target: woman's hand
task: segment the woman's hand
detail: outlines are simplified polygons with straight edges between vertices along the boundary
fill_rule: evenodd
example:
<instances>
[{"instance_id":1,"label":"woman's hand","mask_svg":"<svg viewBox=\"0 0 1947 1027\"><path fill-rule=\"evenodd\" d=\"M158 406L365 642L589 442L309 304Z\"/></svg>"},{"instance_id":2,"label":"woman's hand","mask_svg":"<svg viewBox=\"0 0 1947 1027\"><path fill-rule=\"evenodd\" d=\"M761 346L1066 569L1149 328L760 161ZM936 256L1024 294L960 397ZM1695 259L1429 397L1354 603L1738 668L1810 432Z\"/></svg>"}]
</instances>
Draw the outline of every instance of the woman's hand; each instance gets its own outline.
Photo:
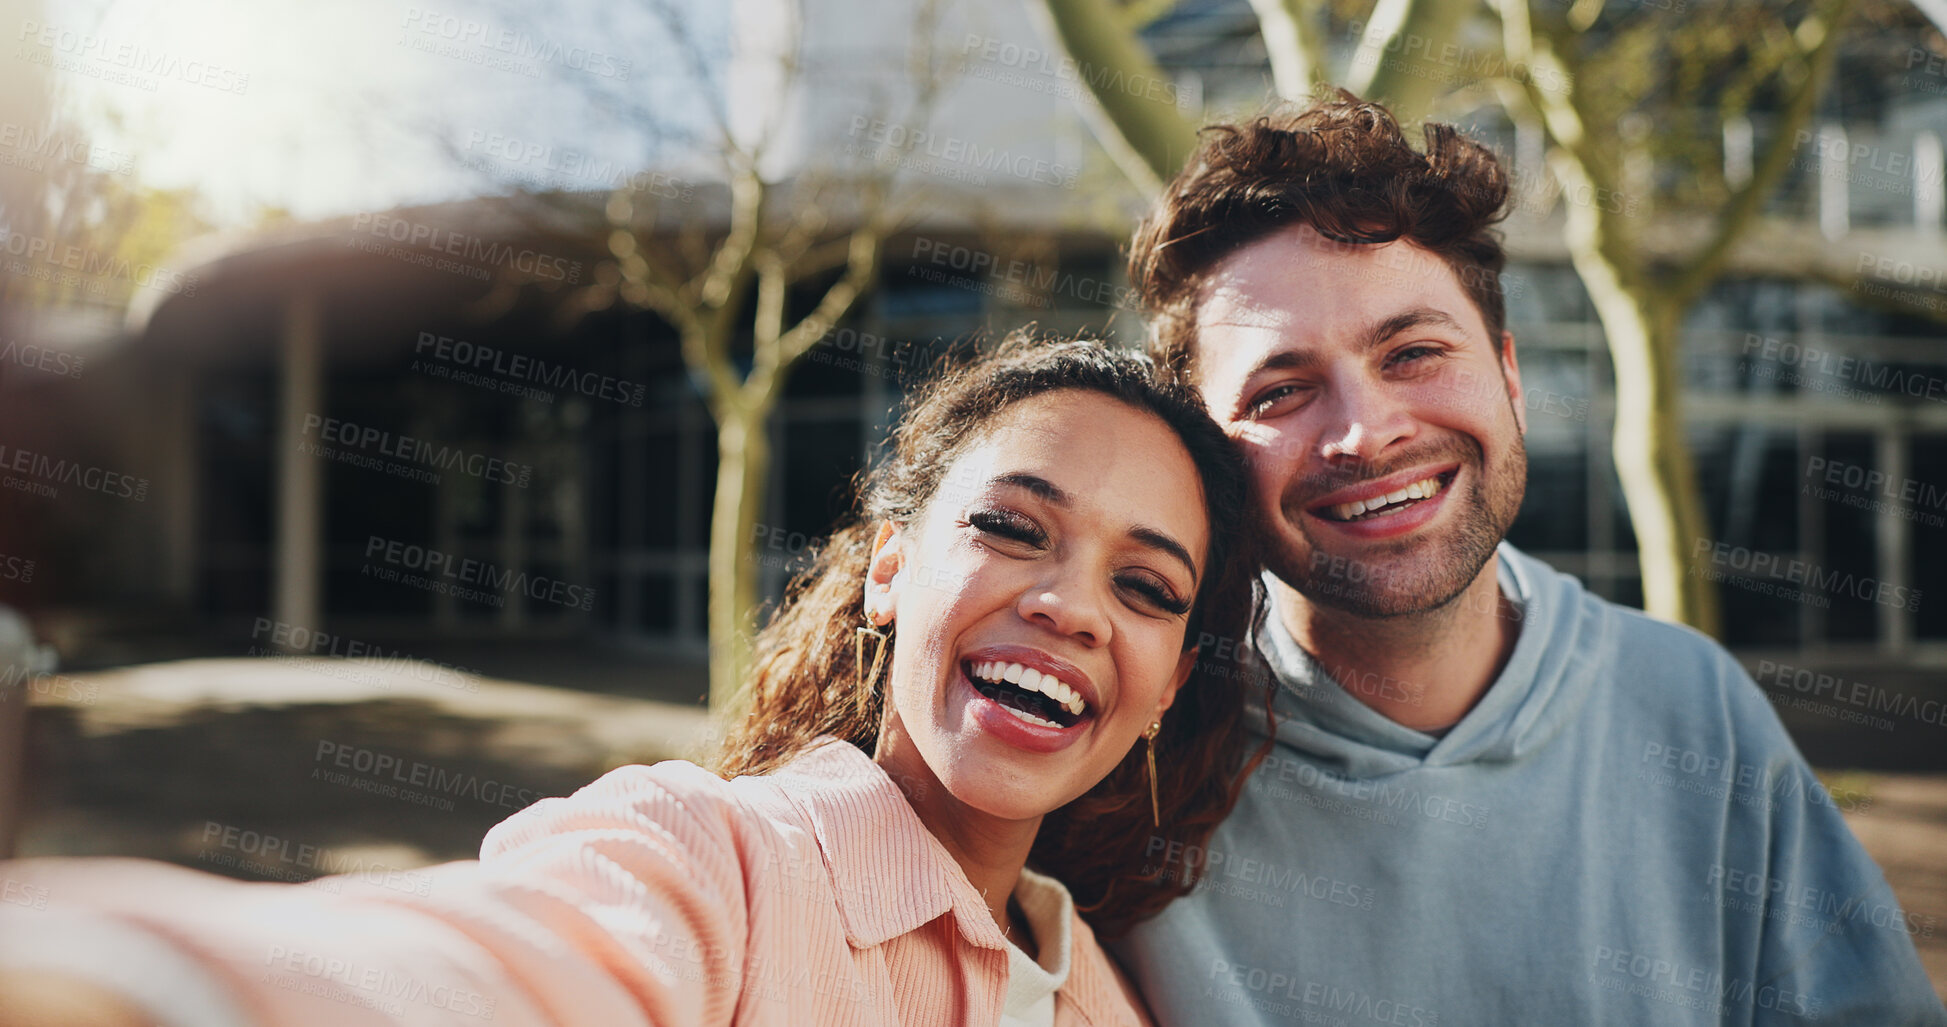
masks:
<instances>
[{"instance_id":1,"label":"woman's hand","mask_svg":"<svg viewBox=\"0 0 1947 1027\"><path fill-rule=\"evenodd\" d=\"M152 1027L153 1021L140 1013L119 995L88 981L64 975L4 969L0 971L0 1027Z\"/></svg>"}]
</instances>

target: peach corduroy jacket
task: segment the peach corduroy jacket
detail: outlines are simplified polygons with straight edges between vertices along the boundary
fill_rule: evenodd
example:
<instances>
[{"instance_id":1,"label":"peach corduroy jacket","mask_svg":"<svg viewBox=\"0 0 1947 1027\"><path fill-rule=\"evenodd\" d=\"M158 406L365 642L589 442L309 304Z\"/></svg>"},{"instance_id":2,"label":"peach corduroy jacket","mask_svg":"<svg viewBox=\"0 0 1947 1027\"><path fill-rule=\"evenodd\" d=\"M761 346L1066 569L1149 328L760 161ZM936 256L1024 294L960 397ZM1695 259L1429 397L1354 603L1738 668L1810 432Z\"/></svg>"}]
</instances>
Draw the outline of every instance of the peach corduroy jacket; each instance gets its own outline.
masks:
<instances>
[{"instance_id":1,"label":"peach corduroy jacket","mask_svg":"<svg viewBox=\"0 0 1947 1027\"><path fill-rule=\"evenodd\" d=\"M250 1023L326 1027L374 1024L559 1025L977 1025L998 1023L1006 987L1006 945L979 894L880 767L851 745L828 740L773 774L727 781L683 761L617 769L567 798L546 799L499 824L484 838L481 857L389 879L329 878L308 885L246 884L145 861L29 860L0 866L6 878L44 898L40 910L9 909L1 929L32 928L35 919L76 911L159 935L216 982ZM1148 1019L1085 925L1074 919L1070 975L1055 997L1059 1025L1144 1025Z\"/></svg>"}]
</instances>

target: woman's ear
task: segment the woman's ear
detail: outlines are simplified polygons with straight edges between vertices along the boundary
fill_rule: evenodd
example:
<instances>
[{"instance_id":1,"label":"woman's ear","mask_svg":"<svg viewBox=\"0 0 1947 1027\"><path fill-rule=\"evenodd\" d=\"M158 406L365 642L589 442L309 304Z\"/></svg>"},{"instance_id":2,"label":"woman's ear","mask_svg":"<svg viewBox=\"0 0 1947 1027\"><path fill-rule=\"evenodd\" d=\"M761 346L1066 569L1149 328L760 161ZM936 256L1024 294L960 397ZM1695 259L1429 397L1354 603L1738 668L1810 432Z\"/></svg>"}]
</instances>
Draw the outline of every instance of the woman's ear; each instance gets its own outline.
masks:
<instances>
[{"instance_id":1,"label":"woman's ear","mask_svg":"<svg viewBox=\"0 0 1947 1027\"><path fill-rule=\"evenodd\" d=\"M1185 651L1182 655L1169 683L1162 694L1151 720L1158 722L1173 703L1176 696L1194 669L1196 660L1200 652L1199 647Z\"/></svg>"},{"instance_id":2,"label":"woman's ear","mask_svg":"<svg viewBox=\"0 0 1947 1027\"><path fill-rule=\"evenodd\" d=\"M898 594L904 580L903 537L899 528L893 521L881 521L872 545L872 552L866 572L864 605L867 619L875 626L883 626L894 619Z\"/></svg>"}]
</instances>

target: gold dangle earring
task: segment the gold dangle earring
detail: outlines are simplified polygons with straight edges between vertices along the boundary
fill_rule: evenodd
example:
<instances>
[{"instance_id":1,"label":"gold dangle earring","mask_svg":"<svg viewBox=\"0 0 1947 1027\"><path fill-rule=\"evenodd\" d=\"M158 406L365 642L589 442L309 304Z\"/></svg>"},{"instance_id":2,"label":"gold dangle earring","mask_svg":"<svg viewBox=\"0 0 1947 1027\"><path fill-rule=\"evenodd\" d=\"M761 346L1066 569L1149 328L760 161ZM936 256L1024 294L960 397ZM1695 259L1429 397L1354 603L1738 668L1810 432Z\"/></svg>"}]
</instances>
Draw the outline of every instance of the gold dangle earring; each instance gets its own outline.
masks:
<instances>
[{"instance_id":1,"label":"gold dangle earring","mask_svg":"<svg viewBox=\"0 0 1947 1027\"><path fill-rule=\"evenodd\" d=\"M864 717L869 710L871 697L876 689L877 678L883 662L888 639L887 635L871 626L869 622L855 629L855 691L854 698L857 713ZM867 637L877 640L869 674L864 671L865 662L864 654Z\"/></svg>"},{"instance_id":2,"label":"gold dangle earring","mask_svg":"<svg viewBox=\"0 0 1947 1027\"><path fill-rule=\"evenodd\" d=\"M1144 732L1147 745L1147 762L1149 786L1152 809L1152 818L1154 826L1160 827L1160 818L1155 750L1155 740L1161 729L1160 721L1152 723Z\"/></svg>"}]
</instances>

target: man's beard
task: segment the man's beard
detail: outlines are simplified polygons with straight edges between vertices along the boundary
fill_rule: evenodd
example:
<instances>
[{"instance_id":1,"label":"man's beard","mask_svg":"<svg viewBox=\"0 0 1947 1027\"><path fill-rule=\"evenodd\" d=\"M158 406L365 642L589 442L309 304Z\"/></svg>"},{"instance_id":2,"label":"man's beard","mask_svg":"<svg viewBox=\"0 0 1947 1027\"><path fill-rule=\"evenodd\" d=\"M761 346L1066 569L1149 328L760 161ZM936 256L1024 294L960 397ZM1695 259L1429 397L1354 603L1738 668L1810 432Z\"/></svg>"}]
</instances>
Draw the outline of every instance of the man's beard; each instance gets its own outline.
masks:
<instances>
[{"instance_id":1,"label":"man's beard","mask_svg":"<svg viewBox=\"0 0 1947 1027\"><path fill-rule=\"evenodd\" d=\"M1311 602L1370 620L1400 617L1439 609L1454 601L1478 578L1517 515L1527 480L1525 446L1518 432L1512 435L1513 446L1489 475L1480 443L1468 436L1451 445L1407 455L1388 468L1362 470L1353 477L1307 478L1269 515L1276 523L1259 525L1260 537L1273 540L1266 563L1276 576ZM1306 510L1319 497L1357 482L1385 477L1396 468L1428 463L1443 456L1458 457L1463 468L1472 468L1464 488L1448 487L1453 524L1434 537L1416 531L1404 537L1363 543L1357 557L1341 556L1321 547L1305 526ZM1294 528L1305 536L1305 545L1295 545L1288 535Z\"/></svg>"}]
</instances>

